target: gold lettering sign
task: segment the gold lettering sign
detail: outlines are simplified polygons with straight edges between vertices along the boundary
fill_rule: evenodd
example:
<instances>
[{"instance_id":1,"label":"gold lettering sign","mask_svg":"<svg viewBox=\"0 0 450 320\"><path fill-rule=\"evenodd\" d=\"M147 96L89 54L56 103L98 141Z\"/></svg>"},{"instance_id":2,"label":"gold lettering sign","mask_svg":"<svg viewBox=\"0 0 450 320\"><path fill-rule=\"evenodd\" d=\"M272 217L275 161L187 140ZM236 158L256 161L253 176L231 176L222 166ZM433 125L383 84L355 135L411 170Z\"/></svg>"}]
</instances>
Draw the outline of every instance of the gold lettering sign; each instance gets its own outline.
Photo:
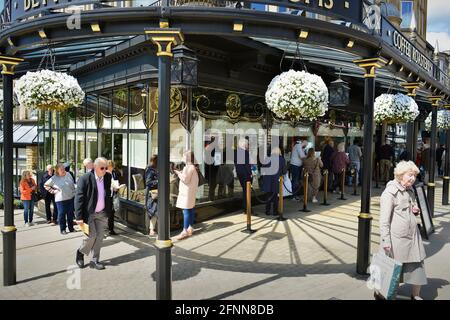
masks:
<instances>
[{"instance_id":1,"label":"gold lettering sign","mask_svg":"<svg viewBox=\"0 0 450 320\"><path fill-rule=\"evenodd\" d=\"M24 0L24 11L29 11L27 10L31 9L31 0Z\"/></svg>"},{"instance_id":2,"label":"gold lettering sign","mask_svg":"<svg viewBox=\"0 0 450 320\"><path fill-rule=\"evenodd\" d=\"M40 2L37 0L32 0L32 8L36 8L40 6Z\"/></svg>"}]
</instances>

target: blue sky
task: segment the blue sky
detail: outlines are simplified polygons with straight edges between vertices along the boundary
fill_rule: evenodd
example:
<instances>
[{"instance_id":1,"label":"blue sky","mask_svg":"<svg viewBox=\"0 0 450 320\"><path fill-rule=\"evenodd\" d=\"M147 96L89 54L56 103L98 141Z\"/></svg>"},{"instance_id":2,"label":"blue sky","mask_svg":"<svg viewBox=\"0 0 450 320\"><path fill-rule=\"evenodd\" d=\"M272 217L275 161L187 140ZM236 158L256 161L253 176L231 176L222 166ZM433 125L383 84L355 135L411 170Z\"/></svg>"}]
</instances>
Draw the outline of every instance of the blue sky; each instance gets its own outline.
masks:
<instances>
[{"instance_id":1,"label":"blue sky","mask_svg":"<svg viewBox=\"0 0 450 320\"><path fill-rule=\"evenodd\" d=\"M434 46L438 40L440 51L450 50L450 0L428 0L428 12L427 35L427 41Z\"/></svg>"}]
</instances>

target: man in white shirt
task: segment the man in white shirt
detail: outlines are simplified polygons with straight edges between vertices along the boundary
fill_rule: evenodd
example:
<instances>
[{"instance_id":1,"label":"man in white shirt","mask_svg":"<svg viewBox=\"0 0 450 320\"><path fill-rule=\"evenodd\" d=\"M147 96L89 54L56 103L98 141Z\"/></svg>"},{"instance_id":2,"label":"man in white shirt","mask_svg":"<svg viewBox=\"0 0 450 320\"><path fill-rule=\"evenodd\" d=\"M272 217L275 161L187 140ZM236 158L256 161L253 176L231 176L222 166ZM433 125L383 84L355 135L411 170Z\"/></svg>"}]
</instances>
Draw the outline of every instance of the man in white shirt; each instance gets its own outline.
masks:
<instances>
[{"instance_id":1,"label":"man in white shirt","mask_svg":"<svg viewBox=\"0 0 450 320\"><path fill-rule=\"evenodd\" d=\"M292 176L292 189L293 195L295 200L300 200L298 195L300 180L303 164L303 159L306 158L304 149L308 143L307 139L300 140L302 139L297 139L296 144L293 148L292 151L290 163L290 167Z\"/></svg>"}]
</instances>

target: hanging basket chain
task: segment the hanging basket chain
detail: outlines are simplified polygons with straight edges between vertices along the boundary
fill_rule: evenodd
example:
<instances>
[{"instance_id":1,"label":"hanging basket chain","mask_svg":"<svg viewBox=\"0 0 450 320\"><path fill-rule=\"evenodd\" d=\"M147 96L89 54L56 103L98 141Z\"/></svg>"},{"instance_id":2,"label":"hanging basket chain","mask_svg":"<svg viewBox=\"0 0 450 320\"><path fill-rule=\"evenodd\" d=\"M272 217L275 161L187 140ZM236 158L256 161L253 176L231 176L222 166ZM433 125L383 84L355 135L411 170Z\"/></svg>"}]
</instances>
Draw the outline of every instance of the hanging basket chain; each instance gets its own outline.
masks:
<instances>
[{"instance_id":1,"label":"hanging basket chain","mask_svg":"<svg viewBox=\"0 0 450 320\"><path fill-rule=\"evenodd\" d=\"M45 62L45 69L49 69L49 63L51 68L50 70L55 71L55 67L56 57L54 51L54 50L51 44L49 44L47 48L47 50L41 59L37 71L38 71L42 70L42 66Z\"/></svg>"}]
</instances>

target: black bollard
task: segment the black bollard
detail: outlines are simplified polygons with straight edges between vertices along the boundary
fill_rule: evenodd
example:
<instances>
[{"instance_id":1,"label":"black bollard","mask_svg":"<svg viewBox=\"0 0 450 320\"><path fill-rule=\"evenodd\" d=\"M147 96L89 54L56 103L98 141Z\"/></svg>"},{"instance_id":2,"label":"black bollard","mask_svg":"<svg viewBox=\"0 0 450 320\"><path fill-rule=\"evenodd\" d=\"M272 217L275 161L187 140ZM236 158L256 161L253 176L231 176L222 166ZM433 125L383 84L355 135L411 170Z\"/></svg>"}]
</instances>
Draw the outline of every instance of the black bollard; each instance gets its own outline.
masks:
<instances>
[{"instance_id":1,"label":"black bollard","mask_svg":"<svg viewBox=\"0 0 450 320\"><path fill-rule=\"evenodd\" d=\"M331 204L327 203L328 186L328 182L329 172L326 168L326 170L324 170L324 199L322 204L321 205L327 206Z\"/></svg>"},{"instance_id":2,"label":"black bollard","mask_svg":"<svg viewBox=\"0 0 450 320\"><path fill-rule=\"evenodd\" d=\"M247 226L245 230L241 230L243 231L241 232L250 233L250 234L256 232L256 230L251 229L251 187L252 189L250 180L249 182L248 180L246 183L246 204L247 222Z\"/></svg>"}]
</instances>

